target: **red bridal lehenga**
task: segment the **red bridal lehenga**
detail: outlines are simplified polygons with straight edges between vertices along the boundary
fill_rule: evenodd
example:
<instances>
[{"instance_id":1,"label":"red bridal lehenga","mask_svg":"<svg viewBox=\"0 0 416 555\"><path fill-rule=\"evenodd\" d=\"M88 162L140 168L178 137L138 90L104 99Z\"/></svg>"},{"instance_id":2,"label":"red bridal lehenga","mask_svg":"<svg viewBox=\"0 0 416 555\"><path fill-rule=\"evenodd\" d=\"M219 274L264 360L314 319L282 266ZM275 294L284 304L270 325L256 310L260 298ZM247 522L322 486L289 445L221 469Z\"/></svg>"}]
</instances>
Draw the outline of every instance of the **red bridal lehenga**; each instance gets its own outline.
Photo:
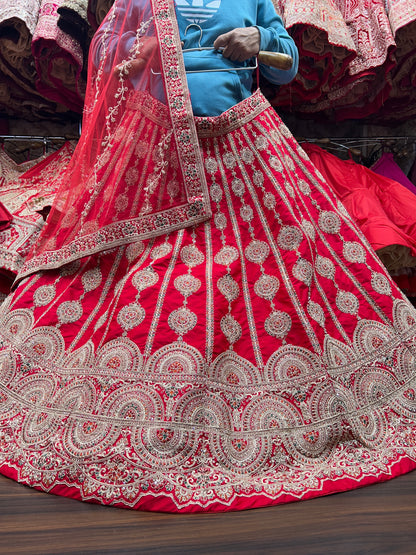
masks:
<instances>
[{"instance_id":1,"label":"red bridal lehenga","mask_svg":"<svg viewBox=\"0 0 416 555\"><path fill-rule=\"evenodd\" d=\"M36 488L85 501L156 511L224 511L272 505L346 490L389 479L416 467L416 313L391 280L361 232L260 92L218 117L193 119L171 2L152 0L153 20L145 9L141 22L129 0L117 0L93 42L83 133L49 217L44 233L20 274L20 282L1 308L0 431L0 470L5 475ZM142 59L144 67L135 75L127 54ZM155 34L160 37L160 53L152 56ZM135 30L129 47L127 25ZM96 126L101 113L109 116Z\"/></svg>"}]
</instances>

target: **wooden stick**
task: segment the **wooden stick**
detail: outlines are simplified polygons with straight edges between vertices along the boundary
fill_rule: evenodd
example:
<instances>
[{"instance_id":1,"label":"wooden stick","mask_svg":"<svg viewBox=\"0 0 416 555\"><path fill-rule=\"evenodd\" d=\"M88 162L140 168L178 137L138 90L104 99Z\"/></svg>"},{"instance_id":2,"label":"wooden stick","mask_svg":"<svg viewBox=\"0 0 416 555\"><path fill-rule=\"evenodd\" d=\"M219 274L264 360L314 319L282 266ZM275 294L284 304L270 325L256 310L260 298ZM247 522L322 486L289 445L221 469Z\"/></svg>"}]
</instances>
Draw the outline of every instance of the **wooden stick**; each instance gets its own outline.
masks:
<instances>
[{"instance_id":1,"label":"wooden stick","mask_svg":"<svg viewBox=\"0 0 416 555\"><path fill-rule=\"evenodd\" d=\"M293 62L292 57L286 54L277 52L264 51L260 51L257 56L259 63L263 64L279 69L283 70L287 70L291 69Z\"/></svg>"}]
</instances>

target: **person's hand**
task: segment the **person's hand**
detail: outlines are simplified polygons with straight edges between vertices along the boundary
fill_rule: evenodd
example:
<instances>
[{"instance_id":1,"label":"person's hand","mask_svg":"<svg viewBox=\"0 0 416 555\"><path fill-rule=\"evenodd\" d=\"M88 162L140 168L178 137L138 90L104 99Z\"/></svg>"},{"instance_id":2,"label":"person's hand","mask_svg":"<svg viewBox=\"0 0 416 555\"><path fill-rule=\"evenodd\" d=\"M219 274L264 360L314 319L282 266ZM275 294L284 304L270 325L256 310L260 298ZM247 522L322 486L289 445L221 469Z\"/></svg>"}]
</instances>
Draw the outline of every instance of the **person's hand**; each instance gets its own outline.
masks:
<instances>
[{"instance_id":1,"label":"person's hand","mask_svg":"<svg viewBox=\"0 0 416 555\"><path fill-rule=\"evenodd\" d=\"M232 60L232 61L243 62L258 54L260 47L260 33L257 27L248 27L246 28L237 28L222 35L218 36L213 45L215 49L222 49L223 56Z\"/></svg>"},{"instance_id":2,"label":"person's hand","mask_svg":"<svg viewBox=\"0 0 416 555\"><path fill-rule=\"evenodd\" d=\"M129 61L121 63L114 68L114 73L117 74L121 71L125 71L129 76L133 76L143 69L150 63L152 67L155 71L159 71L160 67L158 52L158 42L156 37L141 38L142 44L139 54L139 57Z\"/></svg>"}]
</instances>

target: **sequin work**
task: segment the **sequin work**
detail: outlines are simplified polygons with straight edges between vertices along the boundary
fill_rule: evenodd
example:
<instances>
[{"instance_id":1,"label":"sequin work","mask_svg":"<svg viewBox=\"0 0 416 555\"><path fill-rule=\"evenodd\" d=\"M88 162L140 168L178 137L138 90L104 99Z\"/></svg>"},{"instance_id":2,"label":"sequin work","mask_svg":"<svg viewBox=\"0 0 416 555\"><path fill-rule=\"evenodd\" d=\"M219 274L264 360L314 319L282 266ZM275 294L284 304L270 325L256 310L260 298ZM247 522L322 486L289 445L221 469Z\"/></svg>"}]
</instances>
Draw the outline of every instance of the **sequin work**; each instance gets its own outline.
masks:
<instances>
[{"instance_id":1,"label":"sequin work","mask_svg":"<svg viewBox=\"0 0 416 555\"><path fill-rule=\"evenodd\" d=\"M270 505L349 489L391 477L415 467L416 453L415 312L392 283L370 247L264 98L258 93L218 118L196 119L211 197L212 219L193 227L92 255L65 266L26 278L2 307L0 366L0 472L37 488L85 500L126 507L170 511L220 511Z\"/></svg>"}]
</instances>

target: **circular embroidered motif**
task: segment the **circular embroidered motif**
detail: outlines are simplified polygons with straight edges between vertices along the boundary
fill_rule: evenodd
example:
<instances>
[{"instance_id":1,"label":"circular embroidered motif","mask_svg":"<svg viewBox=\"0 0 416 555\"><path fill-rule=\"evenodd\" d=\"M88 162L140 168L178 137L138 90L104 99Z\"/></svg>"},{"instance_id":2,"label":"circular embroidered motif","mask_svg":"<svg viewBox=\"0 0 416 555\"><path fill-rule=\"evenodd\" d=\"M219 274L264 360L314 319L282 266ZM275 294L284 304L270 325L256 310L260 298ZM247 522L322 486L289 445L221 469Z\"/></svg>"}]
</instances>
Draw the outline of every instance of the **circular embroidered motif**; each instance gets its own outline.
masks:
<instances>
[{"instance_id":1,"label":"circular embroidered motif","mask_svg":"<svg viewBox=\"0 0 416 555\"><path fill-rule=\"evenodd\" d=\"M74 275L80 268L81 264L80 260L76 260L72 262L65 265L60 268L60 274L62 277Z\"/></svg>"},{"instance_id":2,"label":"circular embroidered motif","mask_svg":"<svg viewBox=\"0 0 416 555\"><path fill-rule=\"evenodd\" d=\"M294 198L295 196L295 192L293 186L287 181L285 181L285 187L287 192L290 197Z\"/></svg>"},{"instance_id":3,"label":"circular embroidered motif","mask_svg":"<svg viewBox=\"0 0 416 555\"><path fill-rule=\"evenodd\" d=\"M230 246L223 246L220 250L214 257L214 261L218 264L228 266L234 262L239 259L239 254L237 248Z\"/></svg>"},{"instance_id":4,"label":"circular embroidered motif","mask_svg":"<svg viewBox=\"0 0 416 555\"><path fill-rule=\"evenodd\" d=\"M50 303L55 298L56 292L54 285L46 285L40 287L34 292L33 301L36 306L44 306Z\"/></svg>"},{"instance_id":5,"label":"circular embroidered motif","mask_svg":"<svg viewBox=\"0 0 416 555\"><path fill-rule=\"evenodd\" d=\"M147 143L145 141L139 140L135 149L135 155L139 158L144 158L146 155L148 151L149 147Z\"/></svg>"},{"instance_id":6,"label":"circular embroidered motif","mask_svg":"<svg viewBox=\"0 0 416 555\"><path fill-rule=\"evenodd\" d=\"M269 209L273 210L276 204L276 199L274 195L272 193L268 192L264 194L263 200L264 206Z\"/></svg>"},{"instance_id":7,"label":"circular embroidered motif","mask_svg":"<svg viewBox=\"0 0 416 555\"><path fill-rule=\"evenodd\" d=\"M318 255L316 259L316 269L319 274L323 277L333 280L335 275L335 266L332 261L328 258Z\"/></svg>"},{"instance_id":8,"label":"circular embroidered motif","mask_svg":"<svg viewBox=\"0 0 416 555\"><path fill-rule=\"evenodd\" d=\"M83 225L83 233L85 233L85 235L92 234L98 231L99 229L99 225L97 221L95 220L90 220L92 221L85 222Z\"/></svg>"},{"instance_id":9,"label":"circular embroidered motif","mask_svg":"<svg viewBox=\"0 0 416 555\"><path fill-rule=\"evenodd\" d=\"M238 283L233 279L231 275L228 274L217 280L217 284L218 288L227 300L228 302L232 302L238 297L240 293L240 289Z\"/></svg>"},{"instance_id":10,"label":"circular embroidered motif","mask_svg":"<svg viewBox=\"0 0 416 555\"><path fill-rule=\"evenodd\" d=\"M125 180L127 184L127 185L131 186L137 183L137 182L139 178L139 173L137 169L137 168L132 167L127 170L127 171L125 175ZM124 198L125 200L128 204L128 199L125 195ZM116 200L116 204L117 206L118 199Z\"/></svg>"},{"instance_id":11,"label":"circular embroidered motif","mask_svg":"<svg viewBox=\"0 0 416 555\"><path fill-rule=\"evenodd\" d=\"M202 252L194 245L190 245L182 248L180 255L183 263L191 268L198 266L204 262L205 258Z\"/></svg>"},{"instance_id":12,"label":"circular embroidered motif","mask_svg":"<svg viewBox=\"0 0 416 555\"><path fill-rule=\"evenodd\" d=\"M100 370L108 371L113 375L122 375L128 372L137 372L141 370L143 363L143 356L135 343L126 337L119 337L104 344L97 352L95 362L95 367Z\"/></svg>"},{"instance_id":13,"label":"circular embroidered motif","mask_svg":"<svg viewBox=\"0 0 416 555\"><path fill-rule=\"evenodd\" d=\"M285 154L285 166L292 172L296 171L295 170L295 167L293 159L289 154Z\"/></svg>"},{"instance_id":14,"label":"circular embroidered motif","mask_svg":"<svg viewBox=\"0 0 416 555\"><path fill-rule=\"evenodd\" d=\"M170 180L167 186L167 190L170 197L173 198L177 197L178 194L180 190L180 187L178 181L175 179L171 179L173 180Z\"/></svg>"},{"instance_id":15,"label":"circular embroidered motif","mask_svg":"<svg viewBox=\"0 0 416 555\"><path fill-rule=\"evenodd\" d=\"M201 286L201 281L197 278L191 275L185 274L177 277L174 281L174 285L177 290L185 297L187 297L192 294L197 292Z\"/></svg>"},{"instance_id":16,"label":"circular embroidered motif","mask_svg":"<svg viewBox=\"0 0 416 555\"><path fill-rule=\"evenodd\" d=\"M282 249L289 250L296 250L301 243L303 238L303 234L301 230L297 227L293 226L282 226L277 238L277 242Z\"/></svg>"},{"instance_id":17,"label":"circular embroidered motif","mask_svg":"<svg viewBox=\"0 0 416 555\"><path fill-rule=\"evenodd\" d=\"M291 327L291 320L290 315L286 313L281 311L273 311L270 315L266 320L264 325L266 332L270 335L274 337L281 338L287 334Z\"/></svg>"},{"instance_id":18,"label":"circular embroidered motif","mask_svg":"<svg viewBox=\"0 0 416 555\"><path fill-rule=\"evenodd\" d=\"M154 248L151 252L150 257L154 260L167 256L171 251L172 249L172 245L166 242L164 242L164 243Z\"/></svg>"},{"instance_id":19,"label":"circular embroidered motif","mask_svg":"<svg viewBox=\"0 0 416 555\"><path fill-rule=\"evenodd\" d=\"M377 272L373 272L371 278L371 283L372 287L377 293L387 295L391 295L391 287L388 278L382 274Z\"/></svg>"},{"instance_id":20,"label":"circular embroidered motif","mask_svg":"<svg viewBox=\"0 0 416 555\"><path fill-rule=\"evenodd\" d=\"M304 180L300 179L297 183L300 190L304 195L309 196L311 192L310 186L309 183Z\"/></svg>"},{"instance_id":21,"label":"circular embroidered motif","mask_svg":"<svg viewBox=\"0 0 416 555\"><path fill-rule=\"evenodd\" d=\"M258 150L264 150L267 148L268 144L268 140L263 136L257 136L255 140L255 145Z\"/></svg>"},{"instance_id":22,"label":"circular embroidered motif","mask_svg":"<svg viewBox=\"0 0 416 555\"><path fill-rule=\"evenodd\" d=\"M126 256L129 262L131 262L136 259L141 255L144 250L144 244L142 241L138 241L131 244L127 246L126 251Z\"/></svg>"},{"instance_id":23,"label":"circular embroidered motif","mask_svg":"<svg viewBox=\"0 0 416 555\"><path fill-rule=\"evenodd\" d=\"M260 297L266 299L270 301L274 298L279 288L279 280L274 276L264 274L255 282L254 287L255 294Z\"/></svg>"},{"instance_id":24,"label":"circular embroidered motif","mask_svg":"<svg viewBox=\"0 0 416 555\"><path fill-rule=\"evenodd\" d=\"M242 180L238 178L234 178L232 182L232 189L235 195L239 197L243 196L245 190L245 186Z\"/></svg>"},{"instance_id":25,"label":"circular embroidered motif","mask_svg":"<svg viewBox=\"0 0 416 555\"><path fill-rule=\"evenodd\" d=\"M229 152L225 154L224 153L223 160L224 164L228 169L232 169L235 166L236 162L235 156L231 153Z\"/></svg>"},{"instance_id":26,"label":"circular embroidered motif","mask_svg":"<svg viewBox=\"0 0 416 555\"><path fill-rule=\"evenodd\" d=\"M136 327L144 320L146 313L144 309L140 304L136 303L131 303L131 304L124 306L120 311L117 316L117 321L123 330L128 331Z\"/></svg>"},{"instance_id":27,"label":"circular embroidered motif","mask_svg":"<svg viewBox=\"0 0 416 555\"><path fill-rule=\"evenodd\" d=\"M214 217L215 226L220 230L220 231L225 229L227 226L227 219L225 215L221 212L217 212Z\"/></svg>"},{"instance_id":28,"label":"circular embroidered motif","mask_svg":"<svg viewBox=\"0 0 416 555\"><path fill-rule=\"evenodd\" d=\"M307 236L313 241L315 241L316 234L313 225L310 221L306 220L302 220L301 226Z\"/></svg>"},{"instance_id":29,"label":"circular embroidered motif","mask_svg":"<svg viewBox=\"0 0 416 555\"><path fill-rule=\"evenodd\" d=\"M273 155L271 155L269 159L269 163L270 165L276 172L281 173L283 172L283 167L282 163L277 156Z\"/></svg>"},{"instance_id":30,"label":"circular embroidered motif","mask_svg":"<svg viewBox=\"0 0 416 555\"><path fill-rule=\"evenodd\" d=\"M220 326L222 331L229 342L231 344L235 343L241 337L242 333L241 326L232 316L228 314L221 319Z\"/></svg>"},{"instance_id":31,"label":"circular embroidered motif","mask_svg":"<svg viewBox=\"0 0 416 555\"><path fill-rule=\"evenodd\" d=\"M168 323L171 328L180 336L182 336L194 328L197 323L197 318L196 314L191 311L187 308L181 308L177 309L170 314L168 318Z\"/></svg>"},{"instance_id":32,"label":"circular embroidered motif","mask_svg":"<svg viewBox=\"0 0 416 555\"><path fill-rule=\"evenodd\" d=\"M343 249L343 253L346 260L352 263L365 263L366 259L366 253L364 247L360 243L356 242L345 242Z\"/></svg>"},{"instance_id":33,"label":"circular embroidered motif","mask_svg":"<svg viewBox=\"0 0 416 555\"><path fill-rule=\"evenodd\" d=\"M264 181L264 176L262 172L258 170L257 170L253 173L252 178L252 180L255 185L259 187L260 187L263 185Z\"/></svg>"},{"instance_id":34,"label":"circular embroidered motif","mask_svg":"<svg viewBox=\"0 0 416 555\"><path fill-rule=\"evenodd\" d=\"M247 205L244 205L240 210L240 215L243 221L248 222L250 222L253 218L253 211L251 207Z\"/></svg>"},{"instance_id":35,"label":"circular embroidered motif","mask_svg":"<svg viewBox=\"0 0 416 555\"><path fill-rule=\"evenodd\" d=\"M184 374L189 374L193 376L204 373L205 368L204 361L198 350L188 345L183 341L170 343L160 348L150 357L146 368L148 372L171 375L178 377Z\"/></svg>"},{"instance_id":36,"label":"circular embroidered motif","mask_svg":"<svg viewBox=\"0 0 416 555\"><path fill-rule=\"evenodd\" d=\"M247 164L252 164L254 160L254 155L252 151L248 148L243 148L240 153L242 160Z\"/></svg>"},{"instance_id":37,"label":"circular embroidered motif","mask_svg":"<svg viewBox=\"0 0 416 555\"><path fill-rule=\"evenodd\" d=\"M345 291L338 291L336 297L336 304L339 310L345 313L350 314L356 314L359 309L359 302L357 298L353 293Z\"/></svg>"},{"instance_id":38,"label":"circular embroidered motif","mask_svg":"<svg viewBox=\"0 0 416 555\"><path fill-rule=\"evenodd\" d=\"M220 186L216 184L215 184L211 186L210 191L210 195L213 202L219 203L222 199L223 194L222 190Z\"/></svg>"},{"instance_id":39,"label":"circular embroidered motif","mask_svg":"<svg viewBox=\"0 0 416 555\"><path fill-rule=\"evenodd\" d=\"M156 271L151 268L148 268L135 272L132 278L132 283L135 288L139 291L143 291L145 289L154 285L159 281L159 277Z\"/></svg>"},{"instance_id":40,"label":"circular embroidered motif","mask_svg":"<svg viewBox=\"0 0 416 555\"><path fill-rule=\"evenodd\" d=\"M309 286L312 282L313 270L312 266L310 262L304 259L300 258L295 264L292 271L295 278L301 281Z\"/></svg>"},{"instance_id":41,"label":"circular embroidered motif","mask_svg":"<svg viewBox=\"0 0 416 555\"><path fill-rule=\"evenodd\" d=\"M82 283L85 290L87 292L91 291L97 288L100 284L102 280L102 275L100 270L98 267L85 272L82 276Z\"/></svg>"},{"instance_id":42,"label":"circular embroidered motif","mask_svg":"<svg viewBox=\"0 0 416 555\"><path fill-rule=\"evenodd\" d=\"M318 223L321 229L325 232L331 234L336 234L340 231L341 223L340 219L336 213L329 211L322 211L319 216Z\"/></svg>"},{"instance_id":43,"label":"circular embroidered motif","mask_svg":"<svg viewBox=\"0 0 416 555\"><path fill-rule=\"evenodd\" d=\"M211 158L207 158L205 162L205 167L208 173L213 174L217 171L218 165L216 160L214 159L216 158L209 157Z\"/></svg>"},{"instance_id":44,"label":"circular embroidered motif","mask_svg":"<svg viewBox=\"0 0 416 555\"><path fill-rule=\"evenodd\" d=\"M81 303L78 301L66 301L59 305L57 310L57 314L58 320L62 323L72 323L78 321L82 317L83 313L83 309Z\"/></svg>"},{"instance_id":45,"label":"circular embroidered motif","mask_svg":"<svg viewBox=\"0 0 416 555\"><path fill-rule=\"evenodd\" d=\"M127 209L129 202L129 200L127 196L125 195L119 195L116 199L114 205L117 211L124 211Z\"/></svg>"},{"instance_id":46,"label":"circular embroidered motif","mask_svg":"<svg viewBox=\"0 0 416 555\"><path fill-rule=\"evenodd\" d=\"M315 302L310 300L309 299L307 306L307 310L312 319L319 323L323 327L325 323L325 317L324 312L321 306Z\"/></svg>"},{"instance_id":47,"label":"circular embroidered motif","mask_svg":"<svg viewBox=\"0 0 416 555\"><path fill-rule=\"evenodd\" d=\"M255 263L260 264L264 263L268 256L270 251L270 247L266 242L258 240L252 240L245 250L245 255L247 259L251 262Z\"/></svg>"}]
</instances>

